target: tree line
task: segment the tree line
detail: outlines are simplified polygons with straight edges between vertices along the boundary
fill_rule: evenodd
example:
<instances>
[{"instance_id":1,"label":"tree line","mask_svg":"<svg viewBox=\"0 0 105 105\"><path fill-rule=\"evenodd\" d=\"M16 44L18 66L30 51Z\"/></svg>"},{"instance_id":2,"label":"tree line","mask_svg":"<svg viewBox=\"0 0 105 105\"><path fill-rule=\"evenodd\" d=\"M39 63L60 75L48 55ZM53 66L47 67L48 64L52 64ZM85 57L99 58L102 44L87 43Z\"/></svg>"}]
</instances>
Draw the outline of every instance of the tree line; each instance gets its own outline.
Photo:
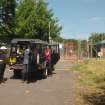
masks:
<instances>
[{"instance_id":1,"label":"tree line","mask_svg":"<svg viewBox=\"0 0 105 105\"><path fill-rule=\"evenodd\" d=\"M91 43L95 44L101 41L105 40L105 33L97 33L95 32L90 34L92 35L89 37L89 42L93 42Z\"/></svg>"},{"instance_id":2,"label":"tree line","mask_svg":"<svg viewBox=\"0 0 105 105\"><path fill-rule=\"evenodd\" d=\"M16 38L35 38L47 41L49 40L49 34L50 34L52 39L56 41L62 42L73 42L77 45L78 44L78 40L74 39L63 39L60 35L60 31L61 33L62 28L59 24L59 20L55 16L52 9L48 9L48 3L43 0L0 0L0 40L7 42L10 42L11 39ZM100 41L105 40L105 33L95 33L97 32L91 34L91 35L88 39L88 41L94 43L92 44L97 43ZM87 41L83 41L83 43L85 42Z\"/></svg>"},{"instance_id":3,"label":"tree line","mask_svg":"<svg viewBox=\"0 0 105 105\"><path fill-rule=\"evenodd\" d=\"M83 39L85 40L70 39L64 39L64 43L66 44L67 43L72 44L76 47L75 48L74 50L81 55L81 53L88 56L88 55L90 52L88 51L92 50L89 48L93 47L93 45L98 43L104 40L105 40L105 33L99 33L93 32L92 34L91 32L90 38L89 36L88 40ZM94 48L91 49L96 50Z\"/></svg>"},{"instance_id":4,"label":"tree line","mask_svg":"<svg viewBox=\"0 0 105 105\"><path fill-rule=\"evenodd\" d=\"M14 38L35 38L40 39L46 41L50 40L49 39L49 34L50 34L52 39L56 41L62 41L62 39L60 35L60 32L62 28L59 24L59 22L58 18L55 17L53 12L51 8L50 10L48 7L48 3L43 0L0 0L0 39L6 42L9 41Z\"/></svg>"}]
</instances>

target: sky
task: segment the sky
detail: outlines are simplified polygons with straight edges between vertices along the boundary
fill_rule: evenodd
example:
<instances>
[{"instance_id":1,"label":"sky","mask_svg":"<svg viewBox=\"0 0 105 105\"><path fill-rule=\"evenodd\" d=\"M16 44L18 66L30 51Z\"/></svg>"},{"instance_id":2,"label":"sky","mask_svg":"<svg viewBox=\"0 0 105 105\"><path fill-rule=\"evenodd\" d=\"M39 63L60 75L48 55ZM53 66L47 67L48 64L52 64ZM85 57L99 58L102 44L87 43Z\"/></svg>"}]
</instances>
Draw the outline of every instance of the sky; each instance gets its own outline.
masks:
<instances>
[{"instance_id":1,"label":"sky","mask_svg":"<svg viewBox=\"0 0 105 105\"><path fill-rule=\"evenodd\" d=\"M45 1L49 2L49 8L52 9L55 16L56 17L59 19L59 23L62 27L61 35L62 37L68 39L69 37L69 39L73 38L78 39L88 39L88 38L91 34L92 32L96 32L100 33L104 32L105 34L105 0L47 0Z\"/></svg>"}]
</instances>

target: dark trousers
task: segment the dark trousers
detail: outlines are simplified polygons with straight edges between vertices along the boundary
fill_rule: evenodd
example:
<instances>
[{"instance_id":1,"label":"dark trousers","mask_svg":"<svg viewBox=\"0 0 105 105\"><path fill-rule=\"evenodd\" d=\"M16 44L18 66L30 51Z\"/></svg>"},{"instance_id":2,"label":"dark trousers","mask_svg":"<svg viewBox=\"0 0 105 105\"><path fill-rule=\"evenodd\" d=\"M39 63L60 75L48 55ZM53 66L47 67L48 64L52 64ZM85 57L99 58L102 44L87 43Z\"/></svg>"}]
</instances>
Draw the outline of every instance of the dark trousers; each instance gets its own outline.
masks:
<instances>
[{"instance_id":1,"label":"dark trousers","mask_svg":"<svg viewBox=\"0 0 105 105\"><path fill-rule=\"evenodd\" d=\"M0 62L0 81L2 81L4 76L5 69L6 65L4 62Z\"/></svg>"},{"instance_id":2,"label":"dark trousers","mask_svg":"<svg viewBox=\"0 0 105 105\"><path fill-rule=\"evenodd\" d=\"M28 83L34 81L36 79L37 71L37 65L35 61L34 63L30 64L29 63L28 72L28 77L27 81Z\"/></svg>"},{"instance_id":3,"label":"dark trousers","mask_svg":"<svg viewBox=\"0 0 105 105\"><path fill-rule=\"evenodd\" d=\"M45 61L48 72L48 74L51 74L52 73L51 60L47 60Z\"/></svg>"},{"instance_id":4,"label":"dark trousers","mask_svg":"<svg viewBox=\"0 0 105 105\"><path fill-rule=\"evenodd\" d=\"M22 72L22 80L25 81L28 77L28 64L24 64L24 68Z\"/></svg>"},{"instance_id":5,"label":"dark trousers","mask_svg":"<svg viewBox=\"0 0 105 105\"><path fill-rule=\"evenodd\" d=\"M26 64L25 63L24 68L22 72L22 80L25 81L25 80L29 83L33 77L31 76L34 76L35 70L35 64L33 65Z\"/></svg>"}]
</instances>

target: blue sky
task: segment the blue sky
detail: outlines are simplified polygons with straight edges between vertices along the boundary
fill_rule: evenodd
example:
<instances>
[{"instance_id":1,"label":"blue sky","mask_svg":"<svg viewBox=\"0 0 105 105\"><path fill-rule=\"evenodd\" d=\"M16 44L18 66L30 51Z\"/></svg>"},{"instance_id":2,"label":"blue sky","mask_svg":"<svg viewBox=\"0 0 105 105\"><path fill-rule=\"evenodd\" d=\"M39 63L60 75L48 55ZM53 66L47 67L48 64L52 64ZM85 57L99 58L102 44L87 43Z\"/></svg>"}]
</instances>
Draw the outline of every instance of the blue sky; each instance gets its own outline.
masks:
<instances>
[{"instance_id":1,"label":"blue sky","mask_svg":"<svg viewBox=\"0 0 105 105\"><path fill-rule=\"evenodd\" d=\"M105 32L105 0L45 0L49 2L49 8L53 9L53 11L56 17L58 17L59 21L59 24L62 25L63 29L62 28L61 36L65 38L70 38L83 39L87 39L93 31L94 32Z\"/></svg>"}]
</instances>

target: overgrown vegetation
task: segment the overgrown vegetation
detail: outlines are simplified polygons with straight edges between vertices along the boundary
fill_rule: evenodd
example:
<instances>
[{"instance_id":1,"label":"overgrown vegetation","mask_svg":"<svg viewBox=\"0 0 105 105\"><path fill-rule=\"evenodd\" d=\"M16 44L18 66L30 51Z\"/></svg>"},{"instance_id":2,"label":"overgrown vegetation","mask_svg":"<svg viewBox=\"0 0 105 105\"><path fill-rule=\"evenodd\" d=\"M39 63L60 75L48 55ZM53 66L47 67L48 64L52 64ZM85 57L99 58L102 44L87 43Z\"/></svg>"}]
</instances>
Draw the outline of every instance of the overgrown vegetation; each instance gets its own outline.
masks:
<instances>
[{"instance_id":1,"label":"overgrown vegetation","mask_svg":"<svg viewBox=\"0 0 105 105\"><path fill-rule=\"evenodd\" d=\"M78 105L105 105L105 61L103 60L95 60L91 59L93 60L87 60L79 62L72 68L72 70L77 72L79 74L78 79L79 80L81 81L78 81L80 85L78 85L79 89L79 94L80 98L81 96L83 97L79 99L83 101L80 101L81 104L77 104ZM84 103L82 103L81 103L81 102L83 102L84 101Z\"/></svg>"},{"instance_id":2,"label":"overgrown vegetation","mask_svg":"<svg viewBox=\"0 0 105 105\"><path fill-rule=\"evenodd\" d=\"M100 60L86 60L81 63L79 63L73 67L73 70L75 70L79 72L83 78L82 81L85 83L90 84L88 85L93 84L98 85L103 82L105 82L105 61L103 60L104 61Z\"/></svg>"}]
</instances>

